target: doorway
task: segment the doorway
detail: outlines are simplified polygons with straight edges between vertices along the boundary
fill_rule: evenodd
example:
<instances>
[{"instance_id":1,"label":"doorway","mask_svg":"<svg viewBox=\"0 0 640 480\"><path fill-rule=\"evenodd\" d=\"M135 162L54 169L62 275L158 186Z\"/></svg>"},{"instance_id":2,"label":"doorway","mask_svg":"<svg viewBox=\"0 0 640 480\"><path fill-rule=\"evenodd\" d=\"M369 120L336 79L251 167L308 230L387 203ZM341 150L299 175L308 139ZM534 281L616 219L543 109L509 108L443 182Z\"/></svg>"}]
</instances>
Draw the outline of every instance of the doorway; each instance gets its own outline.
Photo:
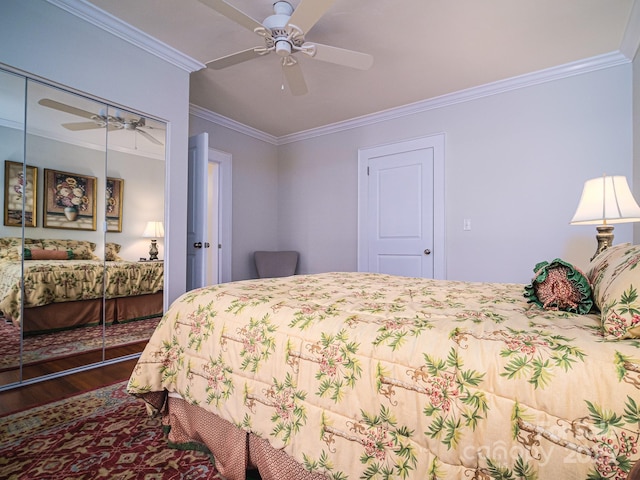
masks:
<instances>
[{"instance_id":1,"label":"doorway","mask_svg":"<svg viewBox=\"0 0 640 480\"><path fill-rule=\"evenodd\" d=\"M232 158L231 154L208 147L208 134L204 133L189 138L189 181L187 227L187 291L207 285L227 282L231 281L231 218Z\"/></svg>"},{"instance_id":2,"label":"doorway","mask_svg":"<svg viewBox=\"0 0 640 480\"><path fill-rule=\"evenodd\" d=\"M445 279L444 172L444 134L440 134L386 145L359 149L358 158L358 270L407 276Z\"/></svg>"}]
</instances>

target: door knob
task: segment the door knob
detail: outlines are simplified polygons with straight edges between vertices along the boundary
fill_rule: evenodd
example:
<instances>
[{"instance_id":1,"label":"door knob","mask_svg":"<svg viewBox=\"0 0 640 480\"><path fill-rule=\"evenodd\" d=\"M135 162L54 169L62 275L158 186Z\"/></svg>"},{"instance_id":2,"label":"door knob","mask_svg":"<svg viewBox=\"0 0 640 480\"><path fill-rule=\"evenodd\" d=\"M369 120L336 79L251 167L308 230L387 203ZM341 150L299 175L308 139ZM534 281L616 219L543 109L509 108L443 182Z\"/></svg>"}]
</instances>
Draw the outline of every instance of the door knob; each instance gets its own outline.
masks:
<instances>
[{"instance_id":1,"label":"door knob","mask_svg":"<svg viewBox=\"0 0 640 480\"><path fill-rule=\"evenodd\" d=\"M429 249L425 249L424 252L425 255L427 255L431 254L431 250Z\"/></svg>"},{"instance_id":2,"label":"door knob","mask_svg":"<svg viewBox=\"0 0 640 480\"><path fill-rule=\"evenodd\" d=\"M195 243L194 244L194 248L202 248L202 242L197 242Z\"/></svg>"}]
</instances>

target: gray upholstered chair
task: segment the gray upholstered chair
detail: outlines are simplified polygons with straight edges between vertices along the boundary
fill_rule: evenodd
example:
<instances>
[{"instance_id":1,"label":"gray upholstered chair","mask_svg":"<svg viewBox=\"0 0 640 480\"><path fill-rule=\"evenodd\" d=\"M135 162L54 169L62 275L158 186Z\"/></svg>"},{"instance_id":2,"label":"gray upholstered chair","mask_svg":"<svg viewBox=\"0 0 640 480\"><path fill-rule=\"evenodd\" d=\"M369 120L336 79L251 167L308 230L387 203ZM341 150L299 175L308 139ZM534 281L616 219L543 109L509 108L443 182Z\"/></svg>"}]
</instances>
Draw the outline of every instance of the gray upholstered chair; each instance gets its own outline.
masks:
<instances>
[{"instance_id":1,"label":"gray upholstered chair","mask_svg":"<svg viewBox=\"0 0 640 480\"><path fill-rule=\"evenodd\" d=\"M266 278L290 276L295 274L299 256L298 252L294 251L256 251L254 254L254 260L259 278Z\"/></svg>"}]
</instances>

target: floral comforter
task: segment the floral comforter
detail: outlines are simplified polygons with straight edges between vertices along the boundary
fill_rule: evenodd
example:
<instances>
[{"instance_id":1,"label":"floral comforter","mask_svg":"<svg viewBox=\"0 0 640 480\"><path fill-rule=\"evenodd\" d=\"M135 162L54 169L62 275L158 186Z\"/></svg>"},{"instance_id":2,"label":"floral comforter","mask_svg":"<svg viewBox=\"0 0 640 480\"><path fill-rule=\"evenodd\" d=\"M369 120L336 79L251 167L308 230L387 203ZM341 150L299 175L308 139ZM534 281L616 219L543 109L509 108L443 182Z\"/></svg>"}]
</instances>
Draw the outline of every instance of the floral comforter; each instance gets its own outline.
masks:
<instances>
[{"instance_id":1,"label":"floral comforter","mask_svg":"<svg viewBox=\"0 0 640 480\"><path fill-rule=\"evenodd\" d=\"M203 288L183 294L167 311L134 370L127 389L136 395L167 390L261 437L285 451L310 470L320 472L333 479L468 479L472 478L581 479L622 478L638 458L638 437L640 433L640 342L633 340L613 342L603 340L599 316L545 310L524 300L524 285L468 283L399 277L368 273L330 273L236 282Z\"/></svg>"},{"instance_id":2,"label":"floral comforter","mask_svg":"<svg viewBox=\"0 0 640 480\"><path fill-rule=\"evenodd\" d=\"M48 304L99 298L106 294L106 298L122 297L156 293L163 290L164 267L162 262L138 262L114 261L104 262L89 260L30 260L24 262L24 309ZM20 280L22 276L22 262L3 260L0 264L0 311L17 325L20 323L20 305L22 297L20 289ZM106 290L102 289L106 278Z\"/></svg>"}]
</instances>

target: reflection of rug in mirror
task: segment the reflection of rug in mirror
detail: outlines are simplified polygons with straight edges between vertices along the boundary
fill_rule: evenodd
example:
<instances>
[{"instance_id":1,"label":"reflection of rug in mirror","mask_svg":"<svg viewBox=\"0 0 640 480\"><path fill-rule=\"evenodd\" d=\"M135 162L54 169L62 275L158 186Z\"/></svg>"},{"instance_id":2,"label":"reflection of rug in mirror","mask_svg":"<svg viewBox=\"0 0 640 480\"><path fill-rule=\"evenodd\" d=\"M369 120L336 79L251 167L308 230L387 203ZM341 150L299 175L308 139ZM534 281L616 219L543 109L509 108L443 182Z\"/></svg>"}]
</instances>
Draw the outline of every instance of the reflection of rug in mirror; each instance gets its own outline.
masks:
<instances>
[{"instance_id":1,"label":"reflection of rug in mirror","mask_svg":"<svg viewBox=\"0 0 640 480\"><path fill-rule=\"evenodd\" d=\"M28 364L43 361L48 359L66 357L93 350L101 349L103 345L102 334L103 326L91 326L51 333L29 336L24 339L23 354L23 363ZM105 343L107 348L119 345L126 345L146 340L150 337L161 317L156 317L120 324L113 324L106 327ZM3 352L0 358L0 371L17 368L19 364L20 341L17 329L12 325L7 323L4 319L0 319L0 344Z\"/></svg>"}]
</instances>

